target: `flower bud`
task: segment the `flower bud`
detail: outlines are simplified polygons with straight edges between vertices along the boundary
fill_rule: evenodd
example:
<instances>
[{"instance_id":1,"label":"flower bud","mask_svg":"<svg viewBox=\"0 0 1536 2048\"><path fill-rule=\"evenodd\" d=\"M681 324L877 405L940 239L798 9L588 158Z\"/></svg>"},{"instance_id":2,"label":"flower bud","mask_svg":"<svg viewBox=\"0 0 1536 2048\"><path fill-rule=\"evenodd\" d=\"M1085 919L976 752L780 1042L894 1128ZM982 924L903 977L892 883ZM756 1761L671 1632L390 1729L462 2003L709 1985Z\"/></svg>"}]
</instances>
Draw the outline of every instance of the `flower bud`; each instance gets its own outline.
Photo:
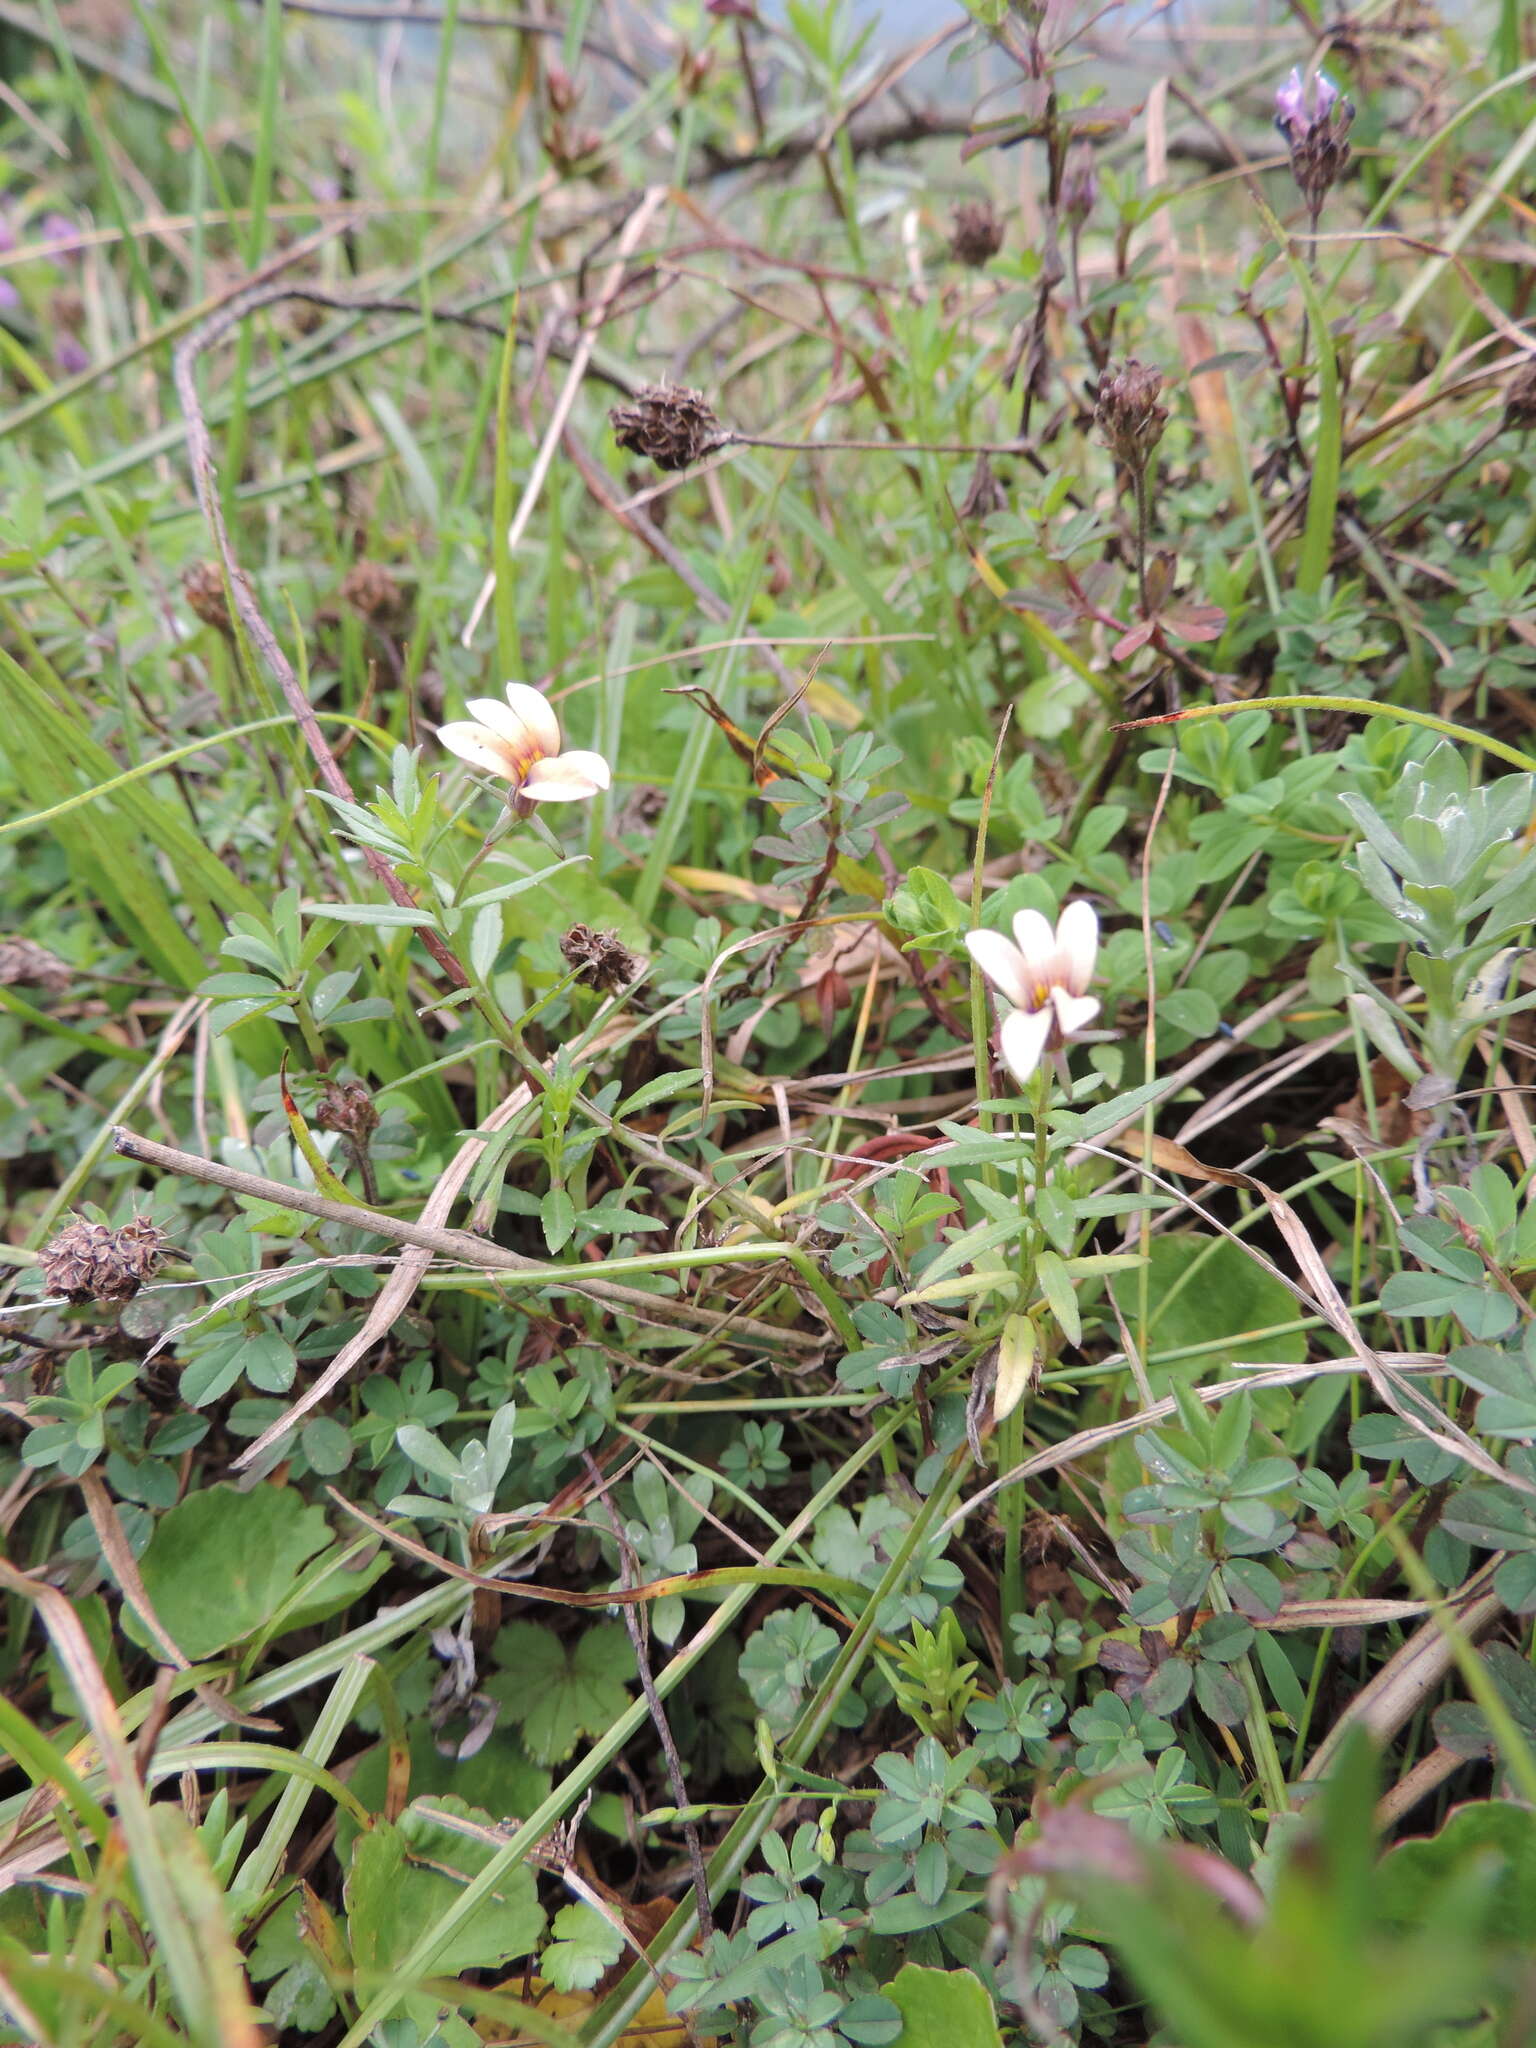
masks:
<instances>
[{"instance_id":1,"label":"flower bud","mask_svg":"<svg viewBox=\"0 0 1536 2048\"><path fill-rule=\"evenodd\" d=\"M1099 194L1095 154L1090 144L1079 142L1068 153L1061 184L1059 203L1061 215L1073 228L1081 228L1094 210Z\"/></svg>"},{"instance_id":2,"label":"flower bud","mask_svg":"<svg viewBox=\"0 0 1536 2048\"><path fill-rule=\"evenodd\" d=\"M1159 371L1130 357L1118 370L1104 372L1099 381L1094 419L1108 449L1128 470L1143 472L1163 433L1169 414L1158 402L1163 379Z\"/></svg>"},{"instance_id":3,"label":"flower bud","mask_svg":"<svg viewBox=\"0 0 1536 2048\"><path fill-rule=\"evenodd\" d=\"M954 259L971 268L980 268L999 252L1004 240L1004 228L989 198L978 201L961 202L953 208L950 244L950 252Z\"/></svg>"}]
</instances>

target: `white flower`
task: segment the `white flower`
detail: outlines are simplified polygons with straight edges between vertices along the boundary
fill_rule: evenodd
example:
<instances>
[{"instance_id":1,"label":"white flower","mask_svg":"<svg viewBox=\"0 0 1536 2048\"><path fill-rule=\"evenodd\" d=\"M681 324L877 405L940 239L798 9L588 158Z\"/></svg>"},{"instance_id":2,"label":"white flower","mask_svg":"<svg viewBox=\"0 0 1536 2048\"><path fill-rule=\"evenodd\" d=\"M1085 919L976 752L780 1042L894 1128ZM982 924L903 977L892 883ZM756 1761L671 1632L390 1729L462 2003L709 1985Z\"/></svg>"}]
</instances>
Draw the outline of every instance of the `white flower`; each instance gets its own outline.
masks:
<instances>
[{"instance_id":1,"label":"white flower","mask_svg":"<svg viewBox=\"0 0 1536 2048\"><path fill-rule=\"evenodd\" d=\"M1014 941L987 929L966 934L967 949L986 979L1013 1005L1001 1024L1000 1041L1003 1060L1019 1085L1026 1083L1048 1052L1059 1052L1072 1037L1085 1029L1099 1013L1100 1003L1086 993L1095 966L1099 935L1097 916L1089 902L1079 899L1066 904L1055 927L1037 910L1021 909L1013 920Z\"/></svg>"},{"instance_id":2,"label":"white flower","mask_svg":"<svg viewBox=\"0 0 1536 2048\"><path fill-rule=\"evenodd\" d=\"M454 722L440 726L437 737L444 746L464 760L510 782L515 807L526 816L533 803L583 801L608 788L612 777L607 762L595 752L576 750L561 752L561 735L556 713L541 693L525 683L509 682L505 687L506 702L474 699L467 707L475 722Z\"/></svg>"}]
</instances>

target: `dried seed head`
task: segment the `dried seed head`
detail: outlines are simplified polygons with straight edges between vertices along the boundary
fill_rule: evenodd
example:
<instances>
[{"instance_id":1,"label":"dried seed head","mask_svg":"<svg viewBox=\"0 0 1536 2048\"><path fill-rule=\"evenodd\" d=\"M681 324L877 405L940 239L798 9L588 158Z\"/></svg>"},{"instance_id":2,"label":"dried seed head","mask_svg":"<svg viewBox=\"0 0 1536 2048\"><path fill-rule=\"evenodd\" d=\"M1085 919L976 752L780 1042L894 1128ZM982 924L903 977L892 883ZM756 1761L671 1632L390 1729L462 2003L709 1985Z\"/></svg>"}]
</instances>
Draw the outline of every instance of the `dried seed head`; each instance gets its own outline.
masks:
<instances>
[{"instance_id":1,"label":"dried seed head","mask_svg":"<svg viewBox=\"0 0 1536 2048\"><path fill-rule=\"evenodd\" d=\"M389 570L379 563L364 559L355 563L344 578L341 588L342 599L369 623L385 628L400 621L406 612L405 598L400 586Z\"/></svg>"},{"instance_id":2,"label":"dried seed head","mask_svg":"<svg viewBox=\"0 0 1536 2048\"><path fill-rule=\"evenodd\" d=\"M960 510L961 516L968 519L982 519L992 513L1007 509L1007 494L984 453L977 457Z\"/></svg>"},{"instance_id":3,"label":"dried seed head","mask_svg":"<svg viewBox=\"0 0 1536 2048\"><path fill-rule=\"evenodd\" d=\"M580 983L604 993L616 993L627 987L639 973L640 963L614 933L595 931L584 925L578 924L571 927L560 941L561 955Z\"/></svg>"},{"instance_id":4,"label":"dried seed head","mask_svg":"<svg viewBox=\"0 0 1536 2048\"><path fill-rule=\"evenodd\" d=\"M662 470L675 471L689 467L727 441L727 434L701 391L662 385L641 387L630 404L614 407L609 415L618 445L651 460Z\"/></svg>"},{"instance_id":5,"label":"dried seed head","mask_svg":"<svg viewBox=\"0 0 1536 2048\"><path fill-rule=\"evenodd\" d=\"M0 985L26 984L39 987L54 993L60 993L71 987L75 972L65 961L30 939L18 935L0 939Z\"/></svg>"},{"instance_id":6,"label":"dried seed head","mask_svg":"<svg viewBox=\"0 0 1536 2048\"><path fill-rule=\"evenodd\" d=\"M188 566L183 575L183 591L190 609L200 621L227 635L233 630L224 589L223 579L217 564L210 562L199 562Z\"/></svg>"},{"instance_id":7,"label":"dried seed head","mask_svg":"<svg viewBox=\"0 0 1536 2048\"><path fill-rule=\"evenodd\" d=\"M358 1081L339 1082L327 1079L315 1112L315 1123L323 1130L340 1132L359 1145L364 1145L379 1125L380 1117L369 1090Z\"/></svg>"},{"instance_id":8,"label":"dried seed head","mask_svg":"<svg viewBox=\"0 0 1536 2048\"><path fill-rule=\"evenodd\" d=\"M1536 356L1528 359L1513 375L1506 386L1503 419L1505 429L1524 430L1536 424Z\"/></svg>"},{"instance_id":9,"label":"dried seed head","mask_svg":"<svg viewBox=\"0 0 1536 2048\"><path fill-rule=\"evenodd\" d=\"M165 1256L169 1238L147 1218L136 1216L119 1229L77 1217L44 1248L39 1262L48 1291L74 1302L124 1302L136 1295L144 1282L152 1277Z\"/></svg>"},{"instance_id":10,"label":"dried seed head","mask_svg":"<svg viewBox=\"0 0 1536 2048\"><path fill-rule=\"evenodd\" d=\"M1166 408L1157 403L1163 380L1159 371L1130 357L1119 369L1104 372L1099 381L1094 418L1106 444L1116 459L1133 471L1142 472L1161 438L1169 415Z\"/></svg>"},{"instance_id":11,"label":"dried seed head","mask_svg":"<svg viewBox=\"0 0 1536 2048\"><path fill-rule=\"evenodd\" d=\"M958 203L952 211L950 252L954 259L969 267L978 268L986 264L1003 246L1004 228L989 199Z\"/></svg>"}]
</instances>

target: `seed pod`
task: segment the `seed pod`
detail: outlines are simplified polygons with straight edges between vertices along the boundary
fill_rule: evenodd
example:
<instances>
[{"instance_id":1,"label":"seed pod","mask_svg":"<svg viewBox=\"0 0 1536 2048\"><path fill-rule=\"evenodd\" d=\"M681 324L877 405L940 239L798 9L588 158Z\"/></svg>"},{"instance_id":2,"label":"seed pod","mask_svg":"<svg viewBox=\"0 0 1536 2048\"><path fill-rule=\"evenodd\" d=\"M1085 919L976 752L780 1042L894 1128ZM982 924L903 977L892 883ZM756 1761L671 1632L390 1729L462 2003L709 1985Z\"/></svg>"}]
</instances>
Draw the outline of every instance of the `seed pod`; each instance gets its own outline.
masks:
<instances>
[{"instance_id":1,"label":"seed pod","mask_svg":"<svg viewBox=\"0 0 1536 2048\"><path fill-rule=\"evenodd\" d=\"M111 1303L129 1301L156 1271L166 1254L169 1238L147 1218L136 1216L118 1229L76 1216L44 1249L39 1260L48 1292L78 1303L95 1302Z\"/></svg>"},{"instance_id":2,"label":"seed pod","mask_svg":"<svg viewBox=\"0 0 1536 2048\"><path fill-rule=\"evenodd\" d=\"M676 471L688 468L725 442L728 436L701 391L667 385L642 386L631 404L614 407L609 415L618 445L650 460L663 470Z\"/></svg>"},{"instance_id":3,"label":"seed pod","mask_svg":"<svg viewBox=\"0 0 1536 2048\"><path fill-rule=\"evenodd\" d=\"M595 931L582 924L575 924L562 938L559 950L581 984L605 993L616 993L629 985L639 972L640 963L614 933Z\"/></svg>"}]
</instances>

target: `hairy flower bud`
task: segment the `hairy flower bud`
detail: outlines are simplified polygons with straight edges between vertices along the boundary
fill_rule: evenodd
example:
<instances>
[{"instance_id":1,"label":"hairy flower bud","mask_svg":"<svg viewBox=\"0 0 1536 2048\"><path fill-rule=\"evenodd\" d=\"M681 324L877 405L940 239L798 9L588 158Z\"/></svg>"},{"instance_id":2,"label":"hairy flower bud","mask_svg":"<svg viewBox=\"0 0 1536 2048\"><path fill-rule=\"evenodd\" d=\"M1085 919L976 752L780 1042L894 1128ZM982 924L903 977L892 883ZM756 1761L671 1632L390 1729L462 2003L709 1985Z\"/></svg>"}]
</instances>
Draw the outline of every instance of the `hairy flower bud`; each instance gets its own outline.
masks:
<instances>
[{"instance_id":1,"label":"hairy flower bud","mask_svg":"<svg viewBox=\"0 0 1536 2048\"><path fill-rule=\"evenodd\" d=\"M340 588L343 600L367 621L384 628L398 622L405 614L407 604L398 581L384 565L363 558L355 563L347 573Z\"/></svg>"},{"instance_id":2,"label":"hairy flower bud","mask_svg":"<svg viewBox=\"0 0 1536 2048\"><path fill-rule=\"evenodd\" d=\"M191 564L183 574L183 590L188 606L200 621L227 635L232 631L232 625L221 574L215 563L205 561Z\"/></svg>"},{"instance_id":3,"label":"hairy flower bud","mask_svg":"<svg viewBox=\"0 0 1536 2048\"><path fill-rule=\"evenodd\" d=\"M1093 419L1109 450L1128 470L1143 472L1163 433L1169 414L1158 402L1163 377L1158 370L1131 357L1116 370L1103 372L1099 382Z\"/></svg>"},{"instance_id":4,"label":"hairy flower bud","mask_svg":"<svg viewBox=\"0 0 1536 2048\"><path fill-rule=\"evenodd\" d=\"M1276 123L1289 148L1293 175L1314 216L1346 167L1351 156L1347 136L1354 114L1353 105L1326 74L1319 72L1304 78L1298 66L1275 93Z\"/></svg>"},{"instance_id":5,"label":"hairy flower bud","mask_svg":"<svg viewBox=\"0 0 1536 2048\"><path fill-rule=\"evenodd\" d=\"M1527 359L1510 379L1505 389L1505 398L1502 424L1506 429L1525 430L1536 424L1536 356Z\"/></svg>"},{"instance_id":6,"label":"hairy flower bud","mask_svg":"<svg viewBox=\"0 0 1536 2048\"><path fill-rule=\"evenodd\" d=\"M1004 240L1004 228L989 199L958 203L952 211L950 252L955 259L968 267L980 268L999 252Z\"/></svg>"},{"instance_id":7,"label":"hairy flower bud","mask_svg":"<svg viewBox=\"0 0 1536 2048\"><path fill-rule=\"evenodd\" d=\"M1062 217L1074 228L1081 228L1092 213L1099 195L1095 153L1090 144L1080 142L1073 145L1068 154L1061 182L1059 205Z\"/></svg>"}]
</instances>

